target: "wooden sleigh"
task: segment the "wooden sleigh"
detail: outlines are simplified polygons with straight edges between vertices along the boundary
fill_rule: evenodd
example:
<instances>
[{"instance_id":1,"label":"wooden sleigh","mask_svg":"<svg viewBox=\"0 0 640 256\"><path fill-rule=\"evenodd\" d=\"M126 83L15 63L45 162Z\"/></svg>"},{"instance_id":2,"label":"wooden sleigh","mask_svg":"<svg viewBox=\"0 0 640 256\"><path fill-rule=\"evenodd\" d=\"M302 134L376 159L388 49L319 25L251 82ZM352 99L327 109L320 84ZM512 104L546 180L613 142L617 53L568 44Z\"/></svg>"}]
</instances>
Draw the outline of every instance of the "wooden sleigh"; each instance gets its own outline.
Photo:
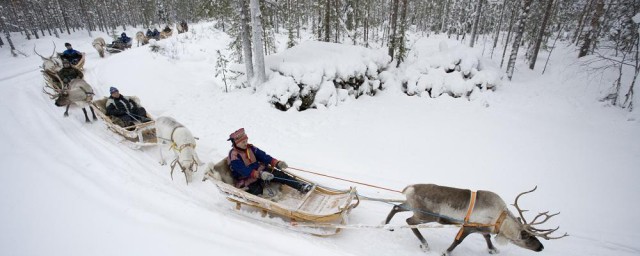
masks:
<instances>
[{"instance_id":1,"label":"wooden sleigh","mask_svg":"<svg viewBox=\"0 0 640 256\"><path fill-rule=\"evenodd\" d=\"M257 196L235 187L229 166L225 158L207 170L203 180L211 180L223 195L230 201L236 204L236 210L240 210L242 205L254 207L261 211L263 218L268 213L283 217L285 221L289 221L287 228L320 236L328 236L337 234L341 229L330 225L325 228L304 228L316 223L321 224L328 224L332 223L343 225L347 224L347 216L352 208L357 207L360 201L354 186L346 190L338 190L315 185L307 194L302 194L289 186L272 183L264 189L276 190L277 195ZM288 172L283 171L300 181L313 184L314 182L298 177Z\"/></svg>"},{"instance_id":2,"label":"wooden sleigh","mask_svg":"<svg viewBox=\"0 0 640 256\"><path fill-rule=\"evenodd\" d=\"M97 110L96 115L104 121L108 129L118 134L136 147L149 146L154 146L157 142L155 124L155 120L147 113L147 117L153 121L142 123L136 121L134 125L126 127L122 127L115 122L118 122L106 114L106 104L108 97L101 98L103 99L96 100L91 103L93 108ZM132 96L133 100L137 102L140 106L138 97Z\"/></svg>"}]
</instances>

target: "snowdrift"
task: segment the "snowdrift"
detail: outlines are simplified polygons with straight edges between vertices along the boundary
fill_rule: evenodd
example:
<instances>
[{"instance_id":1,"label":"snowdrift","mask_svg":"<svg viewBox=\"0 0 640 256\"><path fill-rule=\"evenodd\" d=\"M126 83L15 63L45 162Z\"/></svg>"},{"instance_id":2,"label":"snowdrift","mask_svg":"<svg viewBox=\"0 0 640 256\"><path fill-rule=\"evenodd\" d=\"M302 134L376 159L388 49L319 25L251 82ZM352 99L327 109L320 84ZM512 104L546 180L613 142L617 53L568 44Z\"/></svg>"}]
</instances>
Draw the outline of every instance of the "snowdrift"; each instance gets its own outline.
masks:
<instances>
[{"instance_id":1,"label":"snowdrift","mask_svg":"<svg viewBox=\"0 0 640 256\"><path fill-rule=\"evenodd\" d=\"M306 42L304 43L272 56L268 56L265 61L268 69L271 73L263 88L273 105L280 110L286 110L292 107L300 111L321 106L326 107L336 105L350 97L358 98L363 95L375 95L381 88L380 73L387 68L391 58L382 51L369 49L364 47L322 42Z\"/></svg>"},{"instance_id":2,"label":"snowdrift","mask_svg":"<svg viewBox=\"0 0 640 256\"><path fill-rule=\"evenodd\" d=\"M455 98L464 97L472 99L480 92L490 90L494 90L501 85L502 79L502 72L492 61L480 58L475 54L471 48L459 44L449 48L447 41L441 41L438 47L439 51L425 53L418 50L415 54L416 60L412 62L408 62L404 67L404 72L400 75L403 79L402 91L411 96L425 96L433 98L446 94Z\"/></svg>"}]
</instances>

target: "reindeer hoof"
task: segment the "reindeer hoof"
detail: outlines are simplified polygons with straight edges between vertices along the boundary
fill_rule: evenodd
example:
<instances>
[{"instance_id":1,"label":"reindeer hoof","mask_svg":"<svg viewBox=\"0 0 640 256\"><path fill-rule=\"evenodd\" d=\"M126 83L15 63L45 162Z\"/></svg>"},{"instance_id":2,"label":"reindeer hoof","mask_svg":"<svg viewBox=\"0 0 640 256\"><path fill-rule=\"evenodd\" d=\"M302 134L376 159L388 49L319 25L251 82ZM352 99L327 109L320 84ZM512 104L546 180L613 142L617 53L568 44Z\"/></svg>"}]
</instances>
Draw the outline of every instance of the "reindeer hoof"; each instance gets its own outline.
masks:
<instances>
[{"instance_id":1,"label":"reindeer hoof","mask_svg":"<svg viewBox=\"0 0 640 256\"><path fill-rule=\"evenodd\" d=\"M489 254L498 254L499 252L500 251L496 248L493 248L488 250Z\"/></svg>"},{"instance_id":2,"label":"reindeer hoof","mask_svg":"<svg viewBox=\"0 0 640 256\"><path fill-rule=\"evenodd\" d=\"M65 114L62 116L67 117L70 115L68 113L63 113Z\"/></svg>"},{"instance_id":3,"label":"reindeer hoof","mask_svg":"<svg viewBox=\"0 0 640 256\"><path fill-rule=\"evenodd\" d=\"M97 117L93 117L93 121L97 121L98 120Z\"/></svg>"},{"instance_id":4,"label":"reindeer hoof","mask_svg":"<svg viewBox=\"0 0 640 256\"><path fill-rule=\"evenodd\" d=\"M163 161L158 163L162 166L166 165L166 162Z\"/></svg>"},{"instance_id":5,"label":"reindeer hoof","mask_svg":"<svg viewBox=\"0 0 640 256\"><path fill-rule=\"evenodd\" d=\"M429 244L421 244L420 247L421 248L423 252L427 252L431 250L430 249L428 245Z\"/></svg>"}]
</instances>

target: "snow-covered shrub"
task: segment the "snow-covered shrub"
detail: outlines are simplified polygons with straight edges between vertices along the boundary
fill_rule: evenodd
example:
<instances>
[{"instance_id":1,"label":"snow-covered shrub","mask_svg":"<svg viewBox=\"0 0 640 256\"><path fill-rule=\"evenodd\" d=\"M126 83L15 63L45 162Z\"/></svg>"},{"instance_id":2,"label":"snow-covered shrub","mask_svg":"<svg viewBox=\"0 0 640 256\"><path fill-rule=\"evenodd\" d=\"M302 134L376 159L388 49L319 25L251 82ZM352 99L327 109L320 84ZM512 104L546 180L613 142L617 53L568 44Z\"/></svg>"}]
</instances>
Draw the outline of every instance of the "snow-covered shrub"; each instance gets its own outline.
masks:
<instances>
[{"instance_id":1,"label":"snow-covered shrub","mask_svg":"<svg viewBox=\"0 0 640 256\"><path fill-rule=\"evenodd\" d=\"M277 108L281 110L286 110L293 107L301 111L309 108L326 107L337 105L350 97L357 98L363 95L374 95L383 88L379 76L381 72L387 68L390 59L384 51L373 50L358 46L320 42L306 42L280 53L266 57L267 70L271 72L267 81L264 85L264 90L270 98L270 102Z\"/></svg>"},{"instance_id":2,"label":"snow-covered shrub","mask_svg":"<svg viewBox=\"0 0 640 256\"><path fill-rule=\"evenodd\" d=\"M475 92L490 90L495 90L497 86L501 85L502 74L493 62L479 58L470 48L463 45L457 45L450 48L445 42L441 42L438 46L438 51L427 53L429 54L418 54L415 61L404 65L404 81L402 90L409 96L417 95L435 98L441 95L446 94L453 97L465 97L469 98Z\"/></svg>"}]
</instances>

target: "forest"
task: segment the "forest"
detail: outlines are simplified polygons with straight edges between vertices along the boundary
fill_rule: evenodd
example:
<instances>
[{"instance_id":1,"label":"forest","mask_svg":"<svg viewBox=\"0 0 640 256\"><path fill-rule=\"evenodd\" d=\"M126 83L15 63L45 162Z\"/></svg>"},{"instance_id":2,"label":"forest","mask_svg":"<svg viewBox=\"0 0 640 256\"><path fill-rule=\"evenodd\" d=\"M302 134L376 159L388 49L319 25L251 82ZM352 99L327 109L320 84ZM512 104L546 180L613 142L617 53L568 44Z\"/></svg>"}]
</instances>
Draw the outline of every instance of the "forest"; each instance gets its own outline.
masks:
<instances>
[{"instance_id":1,"label":"forest","mask_svg":"<svg viewBox=\"0 0 640 256\"><path fill-rule=\"evenodd\" d=\"M9 46L14 56L25 54L15 50L11 37L20 36L29 40L48 35L57 37L77 31L100 31L115 35L129 27L149 28L175 24L181 21L192 23L207 20L215 20L218 27L236 39L228 46L235 52L233 61L238 63L256 61L260 71L260 59L275 52L274 33L284 33L288 35L287 47L292 47L298 42L301 30L310 31L318 41L357 45L373 48L386 48L395 65L403 62L410 47L406 42L406 35L411 32L425 36L443 33L472 47L480 40L491 42L490 55L504 70L508 79L512 79L519 50L524 53L528 68L544 70L544 63L536 63L542 50L551 57L555 45L561 43L575 45L575 53L589 68L602 72L616 72L617 80L613 82L611 92L601 99L629 110L633 109L633 93L640 69L639 43L640 0L437 0L237 0L122 0L118 1L96 0L0 0L0 28L4 37L0 37L0 47ZM264 72L257 72L258 81L264 81ZM261 50L251 52L251 45Z\"/></svg>"}]
</instances>

